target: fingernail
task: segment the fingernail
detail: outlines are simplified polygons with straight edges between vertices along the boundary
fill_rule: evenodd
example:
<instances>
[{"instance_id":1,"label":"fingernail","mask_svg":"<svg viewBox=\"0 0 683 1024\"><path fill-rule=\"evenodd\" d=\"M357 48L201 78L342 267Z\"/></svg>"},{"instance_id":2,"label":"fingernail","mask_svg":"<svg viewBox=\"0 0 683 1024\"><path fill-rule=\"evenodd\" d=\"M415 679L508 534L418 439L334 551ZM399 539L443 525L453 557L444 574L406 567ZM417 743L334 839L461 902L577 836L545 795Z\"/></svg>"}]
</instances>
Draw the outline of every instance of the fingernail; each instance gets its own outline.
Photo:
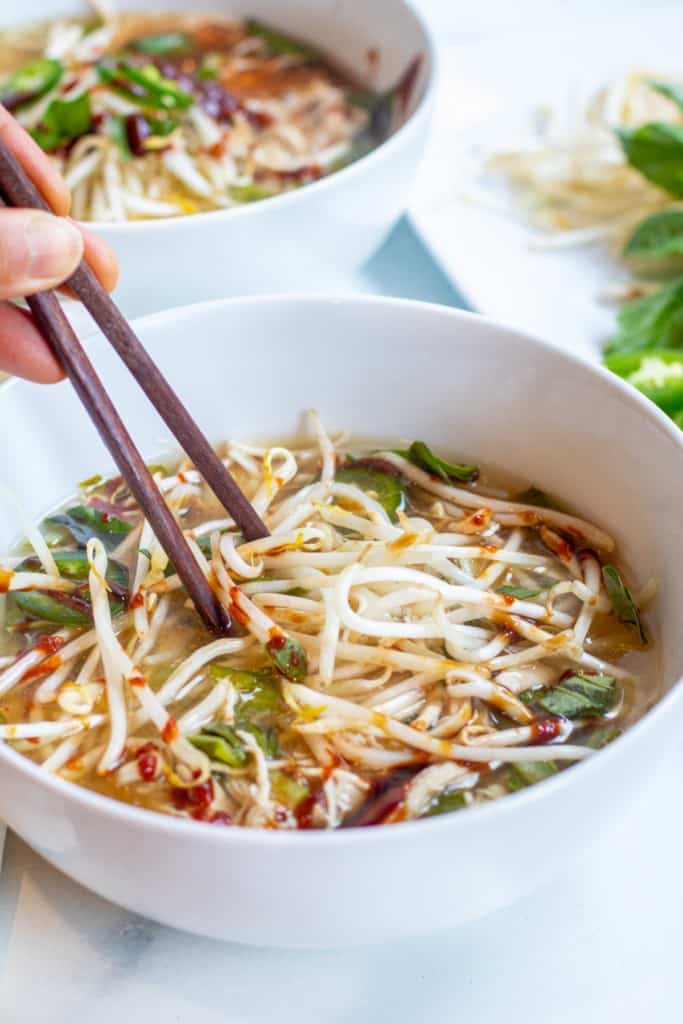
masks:
<instances>
[{"instance_id":1,"label":"fingernail","mask_svg":"<svg viewBox=\"0 0 683 1024\"><path fill-rule=\"evenodd\" d=\"M28 253L28 273L35 281L43 281L61 279L69 276L74 271L83 251L83 241L79 231L67 220L49 215L38 215L28 221L25 228L25 241Z\"/></svg>"}]
</instances>

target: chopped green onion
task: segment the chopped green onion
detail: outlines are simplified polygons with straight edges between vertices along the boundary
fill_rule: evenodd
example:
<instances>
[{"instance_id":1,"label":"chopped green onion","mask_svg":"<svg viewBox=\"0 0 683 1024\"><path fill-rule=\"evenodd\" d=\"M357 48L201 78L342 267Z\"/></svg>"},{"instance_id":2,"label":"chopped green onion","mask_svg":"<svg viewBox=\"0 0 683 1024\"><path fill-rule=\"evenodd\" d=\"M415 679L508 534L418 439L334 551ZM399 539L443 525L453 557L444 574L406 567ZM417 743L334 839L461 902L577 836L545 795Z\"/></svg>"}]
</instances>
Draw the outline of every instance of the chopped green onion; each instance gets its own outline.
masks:
<instances>
[{"instance_id":1,"label":"chopped green onion","mask_svg":"<svg viewBox=\"0 0 683 1024\"><path fill-rule=\"evenodd\" d=\"M255 19L251 19L245 24L249 35L260 37L265 43L271 55L276 56L286 55L291 56L297 56L309 60L316 60L319 56L316 50L309 45L286 35Z\"/></svg>"},{"instance_id":2,"label":"chopped green onion","mask_svg":"<svg viewBox=\"0 0 683 1024\"><path fill-rule=\"evenodd\" d=\"M249 203L269 198L277 194L271 190L256 183L246 183L244 184L232 184L228 186L228 194L235 202L244 203Z\"/></svg>"},{"instance_id":3,"label":"chopped green onion","mask_svg":"<svg viewBox=\"0 0 683 1024\"><path fill-rule=\"evenodd\" d=\"M155 56L186 53L191 49L190 38L186 33L178 32L169 32L153 35L147 35L134 40L131 44L132 48L139 52Z\"/></svg>"},{"instance_id":4,"label":"chopped green onion","mask_svg":"<svg viewBox=\"0 0 683 1024\"><path fill-rule=\"evenodd\" d=\"M422 817L428 817L456 811L467 807L467 799L463 790L455 790L442 793L432 801L428 809Z\"/></svg>"},{"instance_id":5,"label":"chopped green onion","mask_svg":"<svg viewBox=\"0 0 683 1024\"><path fill-rule=\"evenodd\" d=\"M541 781L557 773L558 769L556 762L550 761L516 762L510 766L508 777L508 787L510 791L514 792Z\"/></svg>"},{"instance_id":6,"label":"chopped green onion","mask_svg":"<svg viewBox=\"0 0 683 1024\"><path fill-rule=\"evenodd\" d=\"M294 810L305 800L310 797L310 787L304 779L299 779L286 772L279 769L270 770L271 792L276 801Z\"/></svg>"},{"instance_id":7,"label":"chopped green onion","mask_svg":"<svg viewBox=\"0 0 683 1024\"><path fill-rule=\"evenodd\" d=\"M522 587L518 587L509 585L505 585L498 588L497 593L511 596L517 599L524 600L539 596L545 588L539 589L530 589Z\"/></svg>"}]
</instances>

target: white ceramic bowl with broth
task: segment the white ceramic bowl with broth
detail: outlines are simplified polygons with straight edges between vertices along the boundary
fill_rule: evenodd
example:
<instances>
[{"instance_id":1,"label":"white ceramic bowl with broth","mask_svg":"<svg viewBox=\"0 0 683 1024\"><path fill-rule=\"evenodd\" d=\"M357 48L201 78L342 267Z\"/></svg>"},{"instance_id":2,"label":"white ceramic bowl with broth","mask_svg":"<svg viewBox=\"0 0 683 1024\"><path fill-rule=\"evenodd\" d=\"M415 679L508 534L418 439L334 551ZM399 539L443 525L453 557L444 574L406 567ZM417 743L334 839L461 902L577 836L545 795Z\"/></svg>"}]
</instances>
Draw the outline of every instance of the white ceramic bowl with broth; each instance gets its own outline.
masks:
<instances>
[{"instance_id":1,"label":"white ceramic bowl with broth","mask_svg":"<svg viewBox=\"0 0 683 1024\"><path fill-rule=\"evenodd\" d=\"M306 288L313 271L324 289L326 267L333 283L340 273L359 268L378 247L406 207L411 183L425 144L434 92L434 50L425 26L404 0L375 0L371 3L343 0L205 0L198 6L185 0L116 0L117 11L206 10L256 18L319 47L358 81L379 92L394 86L418 54L423 60L411 94L407 119L400 129L366 157L322 180L270 199L225 210L162 219L121 223L92 223L91 228L114 248L123 270L114 296L129 317L184 303L226 296ZM84 0L35 0L28 6L6 5L0 14L0 28L87 11Z\"/></svg>"},{"instance_id":2,"label":"white ceramic bowl with broth","mask_svg":"<svg viewBox=\"0 0 683 1024\"><path fill-rule=\"evenodd\" d=\"M290 435L297 430L302 410L316 405L330 429L345 426L364 438L421 437L436 447L505 470L567 499L579 513L616 535L620 558L640 582L654 575L660 587L650 619L661 663L662 699L631 729L594 757L543 783L480 808L409 823L323 833L289 833L220 827L174 819L117 803L53 777L0 743L0 817L55 866L101 895L158 921L213 937L260 945L320 947L380 941L457 924L515 901L548 878L567 869L626 809L656 758L679 736L683 717L683 630L683 582L678 555L683 543L683 436L656 408L616 378L523 335L462 312L399 300L266 297L210 303L158 314L138 322L139 334L210 438ZM35 521L72 493L76 480L114 467L67 383L44 389L15 380L0 387L0 417L12 427L12 441L0 454L0 478L19 494ZM91 350L130 429L147 457L167 452L171 444L164 426L137 391L105 343L96 338ZM0 511L0 551L16 542L20 527L4 505Z\"/></svg>"}]
</instances>

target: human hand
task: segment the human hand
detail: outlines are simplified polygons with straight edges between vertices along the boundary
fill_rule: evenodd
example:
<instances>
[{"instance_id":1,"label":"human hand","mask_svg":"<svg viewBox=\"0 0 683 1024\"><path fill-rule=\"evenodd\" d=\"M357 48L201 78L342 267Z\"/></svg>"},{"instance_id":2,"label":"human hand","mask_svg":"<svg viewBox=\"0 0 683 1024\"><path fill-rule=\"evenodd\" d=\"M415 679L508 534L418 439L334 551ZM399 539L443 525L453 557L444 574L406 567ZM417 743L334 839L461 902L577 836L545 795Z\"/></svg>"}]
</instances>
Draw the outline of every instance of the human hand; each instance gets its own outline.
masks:
<instances>
[{"instance_id":1,"label":"human hand","mask_svg":"<svg viewBox=\"0 0 683 1024\"><path fill-rule=\"evenodd\" d=\"M118 276L116 257L104 243L67 218L71 196L64 181L40 148L4 108L0 107L0 138L15 155L57 216L36 210L0 208L0 300L14 299L57 287L72 274L84 255L106 289L112 291ZM0 301L0 370L41 383L52 383L64 377L63 370L39 332L29 313L6 301Z\"/></svg>"}]
</instances>

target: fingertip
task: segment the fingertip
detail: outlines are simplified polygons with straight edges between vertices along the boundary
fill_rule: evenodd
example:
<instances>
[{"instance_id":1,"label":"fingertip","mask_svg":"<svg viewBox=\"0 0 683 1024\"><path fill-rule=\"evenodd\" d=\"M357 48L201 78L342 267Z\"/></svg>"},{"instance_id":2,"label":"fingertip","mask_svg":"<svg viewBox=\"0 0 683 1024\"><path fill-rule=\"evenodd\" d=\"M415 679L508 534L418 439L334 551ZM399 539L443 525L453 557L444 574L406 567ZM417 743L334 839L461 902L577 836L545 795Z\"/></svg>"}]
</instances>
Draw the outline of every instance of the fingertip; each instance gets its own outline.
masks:
<instances>
[{"instance_id":1,"label":"fingertip","mask_svg":"<svg viewBox=\"0 0 683 1024\"><path fill-rule=\"evenodd\" d=\"M72 221L82 234L84 242L84 258L96 274L104 288L109 292L113 291L118 282L119 274L119 266L116 256L113 251L104 241L77 222Z\"/></svg>"},{"instance_id":2,"label":"fingertip","mask_svg":"<svg viewBox=\"0 0 683 1024\"><path fill-rule=\"evenodd\" d=\"M64 370L39 332L27 311L7 303L0 303L0 371L12 375L18 376L38 384L54 384L64 379L65 375Z\"/></svg>"}]
</instances>

